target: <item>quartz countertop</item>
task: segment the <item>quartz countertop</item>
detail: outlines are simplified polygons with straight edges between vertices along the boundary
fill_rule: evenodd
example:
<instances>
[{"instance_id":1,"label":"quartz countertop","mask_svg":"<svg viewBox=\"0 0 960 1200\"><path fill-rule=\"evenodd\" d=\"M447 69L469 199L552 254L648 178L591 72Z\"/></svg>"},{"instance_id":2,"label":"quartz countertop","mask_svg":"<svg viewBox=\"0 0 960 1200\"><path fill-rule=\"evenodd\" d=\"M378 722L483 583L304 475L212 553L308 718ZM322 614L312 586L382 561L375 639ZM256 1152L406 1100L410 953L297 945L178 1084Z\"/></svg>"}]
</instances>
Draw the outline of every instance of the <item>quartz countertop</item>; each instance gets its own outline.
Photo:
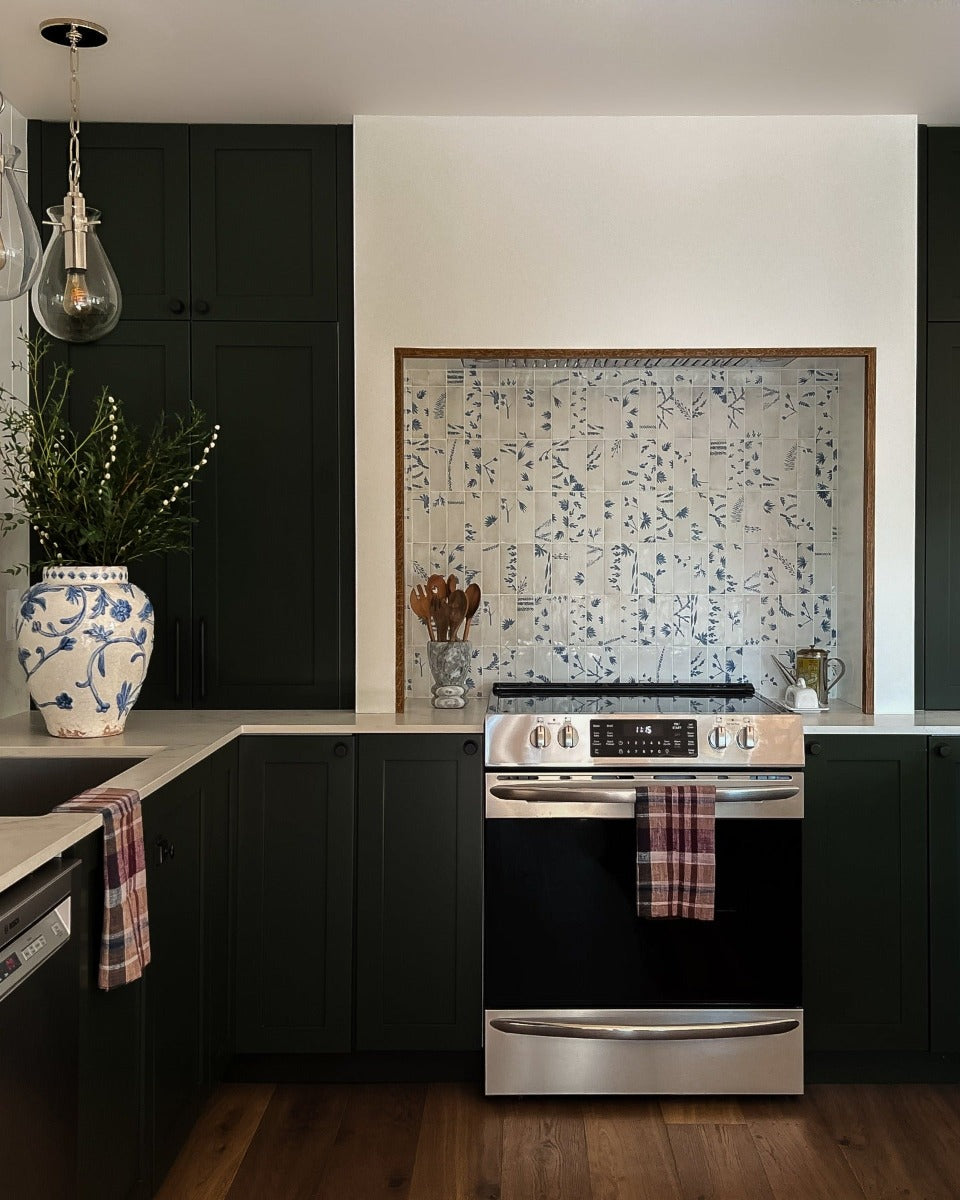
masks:
<instances>
[{"instance_id":1,"label":"quartz countertop","mask_svg":"<svg viewBox=\"0 0 960 1200\"><path fill-rule=\"evenodd\" d=\"M124 733L116 737L89 739L57 739L46 734L40 713L26 713L0 720L0 757L125 758L141 757L145 760L109 779L111 786L135 788L143 799L240 735L305 735L312 734L431 733L482 734L485 702L475 699L459 710L434 710L426 700L409 701L405 713L359 713L337 710L134 710L129 716ZM70 847L101 824L97 816L52 813L44 816L0 818L0 891ZM804 716L804 731L811 734L879 734L960 735L960 712L945 711L869 716L852 707L838 704L828 712Z\"/></svg>"}]
</instances>

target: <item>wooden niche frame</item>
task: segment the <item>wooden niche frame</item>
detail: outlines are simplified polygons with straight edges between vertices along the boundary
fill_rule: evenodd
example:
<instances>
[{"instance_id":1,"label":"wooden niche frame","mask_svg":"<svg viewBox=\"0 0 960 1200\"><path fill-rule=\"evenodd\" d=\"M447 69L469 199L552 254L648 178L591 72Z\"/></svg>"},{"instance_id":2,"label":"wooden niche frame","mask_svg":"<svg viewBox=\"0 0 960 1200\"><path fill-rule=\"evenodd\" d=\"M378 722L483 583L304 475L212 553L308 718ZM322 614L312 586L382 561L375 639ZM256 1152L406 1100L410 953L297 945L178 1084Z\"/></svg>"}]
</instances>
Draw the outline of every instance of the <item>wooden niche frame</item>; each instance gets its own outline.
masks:
<instances>
[{"instance_id":1,"label":"wooden niche frame","mask_svg":"<svg viewBox=\"0 0 960 1200\"><path fill-rule=\"evenodd\" d=\"M616 360L653 359L715 359L860 358L864 362L862 584L862 640L861 709L866 714L874 713L875 440L876 434L876 347L825 347L768 348L575 349L398 347L394 350L395 403L395 473L396 635L395 688L396 712L404 712L405 609L407 597L404 554L404 455L403 450L404 360L420 358L499 359L530 360L532 366L557 360L569 362L571 369L601 366L600 360L611 366L633 364Z\"/></svg>"}]
</instances>

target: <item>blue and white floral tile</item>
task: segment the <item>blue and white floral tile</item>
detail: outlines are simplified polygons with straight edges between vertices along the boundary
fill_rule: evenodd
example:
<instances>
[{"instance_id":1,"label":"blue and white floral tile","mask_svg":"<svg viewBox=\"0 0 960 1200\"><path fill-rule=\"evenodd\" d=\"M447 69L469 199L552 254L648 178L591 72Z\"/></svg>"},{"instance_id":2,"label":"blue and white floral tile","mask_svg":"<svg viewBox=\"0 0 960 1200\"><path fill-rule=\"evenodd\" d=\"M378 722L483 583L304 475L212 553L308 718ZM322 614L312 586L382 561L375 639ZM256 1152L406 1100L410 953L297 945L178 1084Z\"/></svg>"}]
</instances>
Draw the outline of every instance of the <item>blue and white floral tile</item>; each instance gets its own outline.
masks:
<instances>
[{"instance_id":1,"label":"blue and white floral tile","mask_svg":"<svg viewBox=\"0 0 960 1200\"><path fill-rule=\"evenodd\" d=\"M547 671L587 678L674 675L680 663L698 677L750 677L743 652L762 645L835 644L838 456L836 418L843 383L834 369L508 368L495 363L450 361L446 364L404 365L404 556L410 584L436 572L479 581L486 599L476 624L471 678L478 690L500 675L527 678ZM407 689L426 696L422 627L412 617L407 623Z\"/></svg>"}]
</instances>

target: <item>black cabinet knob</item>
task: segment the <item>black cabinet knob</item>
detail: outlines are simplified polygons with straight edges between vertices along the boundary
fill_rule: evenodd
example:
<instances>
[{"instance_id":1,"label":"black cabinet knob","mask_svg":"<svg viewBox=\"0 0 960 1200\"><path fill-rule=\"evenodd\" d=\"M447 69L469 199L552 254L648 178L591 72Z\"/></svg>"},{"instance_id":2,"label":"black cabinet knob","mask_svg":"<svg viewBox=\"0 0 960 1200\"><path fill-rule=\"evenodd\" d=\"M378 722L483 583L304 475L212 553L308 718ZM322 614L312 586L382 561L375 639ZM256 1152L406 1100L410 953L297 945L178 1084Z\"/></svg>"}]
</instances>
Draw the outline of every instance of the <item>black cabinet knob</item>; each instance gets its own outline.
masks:
<instances>
[{"instance_id":1,"label":"black cabinet knob","mask_svg":"<svg viewBox=\"0 0 960 1200\"><path fill-rule=\"evenodd\" d=\"M178 298L172 298L169 300L168 307L170 312L177 315L182 314L185 310L186 306L183 300Z\"/></svg>"},{"instance_id":2,"label":"black cabinet knob","mask_svg":"<svg viewBox=\"0 0 960 1200\"><path fill-rule=\"evenodd\" d=\"M349 751L347 744L343 742L338 742L334 747L334 756L341 758L346 757Z\"/></svg>"},{"instance_id":3,"label":"black cabinet knob","mask_svg":"<svg viewBox=\"0 0 960 1200\"><path fill-rule=\"evenodd\" d=\"M811 742L806 746L807 753L813 756L819 756L822 754L823 750L822 744L818 742Z\"/></svg>"},{"instance_id":4,"label":"black cabinet knob","mask_svg":"<svg viewBox=\"0 0 960 1200\"><path fill-rule=\"evenodd\" d=\"M198 300L194 306L197 313L204 315L210 312L210 303L204 300Z\"/></svg>"},{"instance_id":5,"label":"black cabinet knob","mask_svg":"<svg viewBox=\"0 0 960 1200\"><path fill-rule=\"evenodd\" d=\"M463 751L465 755L472 756L478 752L478 744L472 740L468 740L464 742Z\"/></svg>"},{"instance_id":6,"label":"black cabinet knob","mask_svg":"<svg viewBox=\"0 0 960 1200\"><path fill-rule=\"evenodd\" d=\"M943 758L948 758L952 757L952 749L950 745L944 743L936 746L936 751L937 755Z\"/></svg>"}]
</instances>

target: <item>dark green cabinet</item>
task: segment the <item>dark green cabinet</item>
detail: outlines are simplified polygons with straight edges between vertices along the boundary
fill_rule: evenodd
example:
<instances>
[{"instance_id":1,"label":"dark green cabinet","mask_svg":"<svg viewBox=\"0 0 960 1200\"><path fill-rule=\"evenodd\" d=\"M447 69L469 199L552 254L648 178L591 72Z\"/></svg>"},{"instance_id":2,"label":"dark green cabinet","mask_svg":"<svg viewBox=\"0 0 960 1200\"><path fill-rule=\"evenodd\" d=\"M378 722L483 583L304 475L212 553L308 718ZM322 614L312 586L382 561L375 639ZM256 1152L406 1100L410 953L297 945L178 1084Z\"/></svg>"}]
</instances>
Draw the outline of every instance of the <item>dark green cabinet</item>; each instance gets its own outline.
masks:
<instances>
[{"instance_id":1,"label":"dark green cabinet","mask_svg":"<svg viewBox=\"0 0 960 1200\"><path fill-rule=\"evenodd\" d=\"M354 738L279 736L243 738L240 749L236 963L237 1051L242 1053L349 1051L352 1020L354 844Z\"/></svg>"},{"instance_id":2,"label":"dark green cabinet","mask_svg":"<svg viewBox=\"0 0 960 1200\"><path fill-rule=\"evenodd\" d=\"M960 322L930 324L927 329L925 479L925 522L921 532L924 550L924 707L930 709L960 709L960 475L955 468L960 455Z\"/></svg>"},{"instance_id":3,"label":"dark green cabinet","mask_svg":"<svg viewBox=\"0 0 960 1200\"><path fill-rule=\"evenodd\" d=\"M482 758L479 738L445 734L362 736L360 743L358 792L356 1049L361 1050L472 1050L481 1047Z\"/></svg>"},{"instance_id":4,"label":"dark green cabinet","mask_svg":"<svg viewBox=\"0 0 960 1200\"><path fill-rule=\"evenodd\" d=\"M803 964L806 1049L813 1051L851 1051L924 1050L928 1049L927 750L925 737L851 735L807 738L804 837L804 941Z\"/></svg>"},{"instance_id":5,"label":"dark green cabinet","mask_svg":"<svg viewBox=\"0 0 960 1200\"><path fill-rule=\"evenodd\" d=\"M82 188L89 206L100 209L102 216L98 234L121 283L123 321L187 319L190 296L190 197L189 128L183 125L102 123L83 123L81 134ZM68 131L64 124L30 122L31 202L38 220L46 207L62 204L67 187Z\"/></svg>"},{"instance_id":6,"label":"dark green cabinet","mask_svg":"<svg viewBox=\"0 0 960 1200\"><path fill-rule=\"evenodd\" d=\"M235 1029L234 997L235 941L236 918L233 887L236 874L237 816L239 769L237 743L232 741L203 763L201 890L203 914L203 977L202 1064L203 1082L208 1088L222 1079L233 1056Z\"/></svg>"},{"instance_id":7,"label":"dark green cabinet","mask_svg":"<svg viewBox=\"0 0 960 1200\"><path fill-rule=\"evenodd\" d=\"M222 424L222 436L194 495L194 511L193 608L199 632L195 693L206 707L340 707L347 697L340 678L342 644L350 638L344 626L342 579L350 573L343 558L344 498L338 443L338 343L335 323L212 322L195 328L193 335L193 384L212 420ZM257 651L251 654L250 623L251 603L264 623ZM289 631L271 637L268 627L278 613L289 614Z\"/></svg>"},{"instance_id":8,"label":"dark green cabinet","mask_svg":"<svg viewBox=\"0 0 960 1200\"><path fill-rule=\"evenodd\" d=\"M142 1195L145 1177L143 1096L144 1092L143 1015L145 979L108 991L100 991L97 982L103 915L103 837L98 831L84 839L71 853L80 858L83 872L73 930L80 939L81 967L79 1057L78 1192L79 1200L135 1200Z\"/></svg>"},{"instance_id":9,"label":"dark green cabinet","mask_svg":"<svg viewBox=\"0 0 960 1200\"><path fill-rule=\"evenodd\" d=\"M926 129L927 167L925 186L927 200L926 225L928 252L926 264L927 289L926 300L928 321L960 321L960 246L956 234L956 218L958 199L960 195L960 126Z\"/></svg>"},{"instance_id":10,"label":"dark green cabinet","mask_svg":"<svg viewBox=\"0 0 960 1200\"><path fill-rule=\"evenodd\" d=\"M55 347L54 353L74 369L72 415L82 422L91 397L105 385L123 401L132 423L147 427L186 410L191 400L221 426L218 448L190 493L195 525L192 554L131 564L131 575L153 600L157 624L153 658L140 702L147 707L349 707L353 697L353 520L352 141L349 127L83 125L84 185L91 203L112 203L103 225L104 241L120 281L124 307L118 328L95 344ZM59 202L67 158L65 126L34 123L31 127L31 161L39 166L44 203ZM295 596L296 637L277 638L251 655L248 619L253 588L261 614L289 609Z\"/></svg>"},{"instance_id":11,"label":"dark green cabinet","mask_svg":"<svg viewBox=\"0 0 960 1200\"><path fill-rule=\"evenodd\" d=\"M938 1053L960 1053L960 737L931 737L929 741L929 825L930 963L930 1049Z\"/></svg>"},{"instance_id":12,"label":"dark green cabinet","mask_svg":"<svg viewBox=\"0 0 960 1200\"><path fill-rule=\"evenodd\" d=\"M198 769L187 773L144 800L143 818L152 959L146 975L146 1078L147 1150L154 1188L163 1180L198 1112L203 1078L202 1037L203 978L202 973L201 830L204 772Z\"/></svg>"}]
</instances>

